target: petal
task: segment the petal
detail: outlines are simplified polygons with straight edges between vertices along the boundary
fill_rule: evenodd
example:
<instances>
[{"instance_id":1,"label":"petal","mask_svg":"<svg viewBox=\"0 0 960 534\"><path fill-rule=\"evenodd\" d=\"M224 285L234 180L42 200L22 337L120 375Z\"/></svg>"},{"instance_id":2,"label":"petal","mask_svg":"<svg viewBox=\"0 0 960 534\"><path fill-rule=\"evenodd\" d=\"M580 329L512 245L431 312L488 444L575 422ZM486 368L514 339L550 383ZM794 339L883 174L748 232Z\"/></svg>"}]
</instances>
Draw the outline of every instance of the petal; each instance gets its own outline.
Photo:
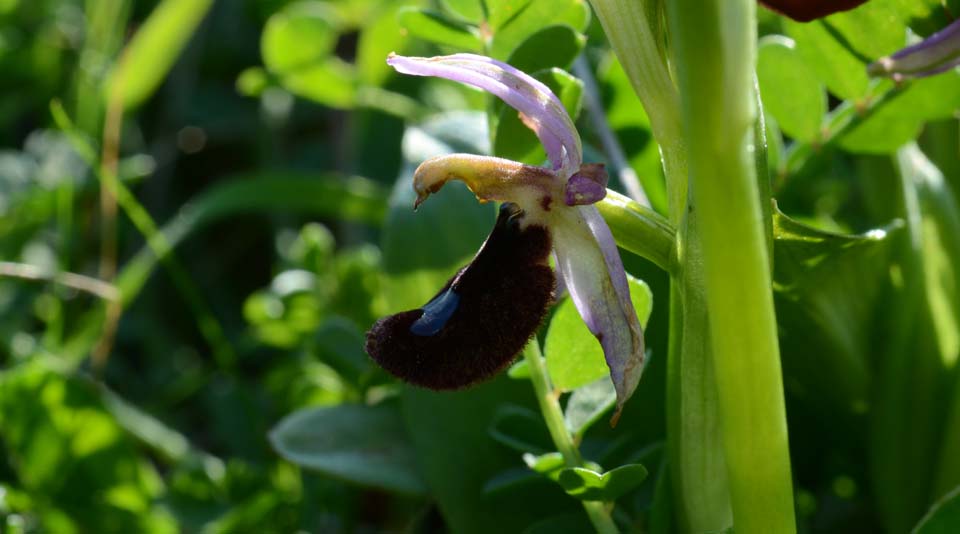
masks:
<instances>
[{"instance_id":1,"label":"petal","mask_svg":"<svg viewBox=\"0 0 960 534\"><path fill-rule=\"evenodd\" d=\"M386 62L399 72L412 75L440 77L472 85L489 92L500 98L520 113L524 123L533 130L543 144L554 170L565 170L562 174L567 175L579 167L582 159L581 141L572 121L563 105L547 86L519 70L505 63L483 56L471 54L459 54L426 58L401 56L391 53Z\"/></svg>"},{"instance_id":2,"label":"petal","mask_svg":"<svg viewBox=\"0 0 960 534\"><path fill-rule=\"evenodd\" d=\"M643 333L629 294L629 288L621 259L610 231L595 206L581 206L573 209L557 210L552 225L557 266L576 307L591 332L596 336L602 347L617 394L617 409L610 424L616 424L624 405L637 387L644 365L644 348Z\"/></svg>"},{"instance_id":3,"label":"petal","mask_svg":"<svg viewBox=\"0 0 960 534\"><path fill-rule=\"evenodd\" d=\"M562 198L563 183L558 176L548 169L524 164L501 158L463 154L453 154L428 159L415 170L413 184L417 197L415 207L422 203L429 195L436 192L450 180L461 180L482 201L515 202L533 218L539 220L541 211L549 211L554 198Z\"/></svg>"},{"instance_id":4,"label":"petal","mask_svg":"<svg viewBox=\"0 0 960 534\"><path fill-rule=\"evenodd\" d=\"M606 187L608 178L604 165L596 163L582 165L579 171L569 178L566 184L564 202L569 206L592 204L605 198L607 191Z\"/></svg>"},{"instance_id":5,"label":"petal","mask_svg":"<svg viewBox=\"0 0 960 534\"><path fill-rule=\"evenodd\" d=\"M459 389L492 377L511 362L537 330L554 298L555 277L548 264L551 243L550 232L543 226L521 223L526 215L515 205L507 203L502 206L494 229L470 265L458 272L434 298L420 309L406 311L378 320L367 334L366 351L383 368L409 383L437 390Z\"/></svg>"},{"instance_id":6,"label":"petal","mask_svg":"<svg viewBox=\"0 0 960 534\"><path fill-rule=\"evenodd\" d=\"M868 73L875 76L887 75L895 79L901 79L911 77L922 77L944 72L960 64L960 18L942 30L930 36L919 43L905 48L887 57L882 58L868 66Z\"/></svg>"}]
</instances>

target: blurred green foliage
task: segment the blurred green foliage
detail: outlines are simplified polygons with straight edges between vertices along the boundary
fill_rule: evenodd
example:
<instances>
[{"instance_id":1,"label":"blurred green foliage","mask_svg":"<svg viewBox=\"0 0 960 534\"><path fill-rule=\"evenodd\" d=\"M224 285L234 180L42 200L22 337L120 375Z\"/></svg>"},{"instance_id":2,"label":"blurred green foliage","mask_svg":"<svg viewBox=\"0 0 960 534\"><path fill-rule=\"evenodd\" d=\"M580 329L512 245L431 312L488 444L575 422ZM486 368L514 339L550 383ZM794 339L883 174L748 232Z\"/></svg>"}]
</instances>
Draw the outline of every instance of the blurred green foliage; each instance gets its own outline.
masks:
<instances>
[{"instance_id":1,"label":"blurred green foliage","mask_svg":"<svg viewBox=\"0 0 960 534\"><path fill-rule=\"evenodd\" d=\"M624 531L670 531L672 514L665 454L664 390L669 299L665 272L624 251L638 310L647 322L648 368L617 429L603 423L615 400L595 343L564 300L542 331L551 377L564 393L565 420L590 467L564 471L543 425L523 366L472 390L441 394L400 386L364 355L364 332L379 316L422 305L478 248L494 221L494 210L455 185L413 214L412 172L423 159L449 152L489 153L540 165L545 153L514 111L478 92L447 81L396 76L383 61L389 52L423 55L470 51L509 61L551 86L580 125L588 160L606 160L599 133L584 116L601 113L658 211L667 206L659 155L647 118L585 0L245 0L0 0L0 405L0 532L557 532L590 528L577 498L617 503L613 516ZM765 107L774 197L775 285L799 516L803 532L904 532L926 515L917 532L952 532L957 526L960 426L960 288L959 136L960 72L901 85L866 79L865 63L904 46L909 30L925 36L949 21L940 1L873 0L856 10L804 25L761 11L758 81ZM580 55L596 78L602 109L589 109L571 66Z\"/></svg>"}]
</instances>

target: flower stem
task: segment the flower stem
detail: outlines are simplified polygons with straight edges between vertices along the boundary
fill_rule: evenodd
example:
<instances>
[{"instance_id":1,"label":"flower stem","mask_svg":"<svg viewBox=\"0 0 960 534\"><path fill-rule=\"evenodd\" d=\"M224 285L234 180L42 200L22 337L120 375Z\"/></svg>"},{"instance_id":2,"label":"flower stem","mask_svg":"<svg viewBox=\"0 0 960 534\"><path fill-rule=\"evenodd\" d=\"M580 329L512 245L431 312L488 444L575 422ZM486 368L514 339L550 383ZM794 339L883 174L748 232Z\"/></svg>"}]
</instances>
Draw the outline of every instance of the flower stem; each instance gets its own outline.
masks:
<instances>
[{"instance_id":1,"label":"flower stem","mask_svg":"<svg viewBox=\"0 0 960 534\"><path fill-rule=\"evenodd\" d=\"M610 228L618 245L622 248L649 260L668 273L675 273L677 268L676 247L676 229L662 216L650 208L642 205L619 193L609 190L606 197L596 205Z\"/></svg>"},{"instance_id":2,"label":"flower stem","mask_svg":"<svg viewBox=\"0 0 960 534\"><path fill-rule=\"evenodd\" d=\"M703 274L718 404L735 530L740 534L775 532L788 533L796 531L783 390L768 256L752 151L755 108L753 85L756 34L755 3L750 0L678 0L668 4L668 15L681 98L683 125L689 159L691 207L697 218L697 232L702 250Z\"/></svg>"},{"instance_id":3,"label":"flower stem","mask_svg":"<svg viewBox=\"0 0 960 534\"><path fill-rule=\"evenodd\" d=\"M542 415L555 446L562 456L567 467L583 467L583 461L579 451L566 427L557 392L552 388L543 359L538 341L534 337L522 352L529 368L530 379L533 384ZM596 501L582 501L583 506L597 532L601 534L614 534L619 532L608 511L602 502Z\"/></svg>"}]
</instances>

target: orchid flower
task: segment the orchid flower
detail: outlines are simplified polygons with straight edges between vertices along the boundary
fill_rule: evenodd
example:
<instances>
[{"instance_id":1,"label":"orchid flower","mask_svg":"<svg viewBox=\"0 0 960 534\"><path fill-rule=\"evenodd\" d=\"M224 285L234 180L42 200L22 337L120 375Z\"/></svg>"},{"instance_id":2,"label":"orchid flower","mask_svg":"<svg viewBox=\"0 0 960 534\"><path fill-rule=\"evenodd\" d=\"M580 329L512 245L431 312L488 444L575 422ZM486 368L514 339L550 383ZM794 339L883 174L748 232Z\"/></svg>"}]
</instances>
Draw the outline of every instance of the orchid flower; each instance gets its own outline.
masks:
<instances>
[{"instance_id":1,"label":"orchid flower","mask_svg":"<svg viewBox=\"0 0 960 534\"><path fill-rule=\"evenodd\" d=\"M504 203L492 232L471 263L455 274L432 300L420 308L380 319L367 334L367 353L384 368L410 383L434 389L458 389L489 378L510 364L538 329L555 297L556 279L548 261L552 251L557 269L581 317L601 345L617 395L615 422L640 379L644 361L643 333L629 295L628 282L612 234L593 203L605 198L607 175L602 164L583 164L580 138L566 109L546 85L509 65L483 56L463 54L429 58L405 57L391 54L386 61L400 73L422 76L434 76L462 82L490 92L518 111L524 124L534 131L548 154L549 166L540 168L501 158L466 154L443 155L424 161L414 173L415 208L450 180L462 180L481 202L496 201Z\"/></svg>"},{"instance_id":2,"label":"orchid flower","mask_svg":"<svg viewBox=\"0 0 960 534\"><path fill-rule=\"evenodd\" d=\"M825 17L834 13L850 10L866 2L868 0L759 0L759 3L770 9L780 13L800 22L806 22Z\"/></svg>"},{"instance_id":3,"label":"orchid flower","mask_svg":"<svg viewBox=\"0 0 960 534\"><path fill-rule=\"evenodd\" d=\"M868 66L868 73L874 76L888 76L897 81L907 78L924 77L948 71L960 65L960 19L952 23L942 30L930 36L919 43L905 48L889 56L881 58Z\"/></svg>"}]
</instances>

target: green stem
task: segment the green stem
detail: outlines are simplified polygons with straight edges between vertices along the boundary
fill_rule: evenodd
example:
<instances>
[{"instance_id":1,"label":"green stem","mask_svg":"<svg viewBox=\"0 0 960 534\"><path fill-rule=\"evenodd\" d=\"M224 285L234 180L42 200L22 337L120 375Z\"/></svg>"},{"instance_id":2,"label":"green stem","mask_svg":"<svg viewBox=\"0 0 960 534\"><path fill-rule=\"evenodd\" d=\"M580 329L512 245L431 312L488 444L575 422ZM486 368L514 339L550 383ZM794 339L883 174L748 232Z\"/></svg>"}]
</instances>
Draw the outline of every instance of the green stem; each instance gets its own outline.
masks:
<instances>
[{"instance_id":1,"label":"green stem","mask_svg":"<svg viewBox=\"0 0 960 534\"><path fill-rule=\"evenodd\" d=\"M873 84L864 99L859 102L845 101L826 116L822 135L814 142L797 142L792 145L786 156L786 163L783 167L782 175L777 179L781 184L788 179L796 179L815 171L817 162L823 154L847 133L851 131L883 107L903 93L909 85L907 81L893 86L889 81L881 81Z\"/></svg>"},{"instance_id":2,"label":"green stem","mask_svg":"<svg viewBox=\"0 0 960 534\"><path fill-rule=\"evenodd\" d=\"M688 154L681 126L679 94L670 75L660 44L665 42L657 0L639 2L628 0L592 0L593 6L651 121L651 128L659 146L668 191L669 221L675 230L673 242L664 245L669 263L671 281L666 412L669 462L674 509L680 528L686 531L720 531L731 525L730 498L719 428L716 387L709 341L710 327L704 301L703 272L695 218L688 211ZM634 252L631 239L619 235L616 217L606 217L620 245ZM631 226L635 239L644 241L650 247L654 242Z\"/></svg>"},{"instance_id":3,"label":"green stem","mask_svg":"<svg viewBox=\"0 0 960 534\"><path fill-rule=\"evenodd\" d=\"M685 260L700 257L694 221L689 218L681 227L680 236L683 252L680 272L671 280L670 331L667 376L667 435L676 518L682 532L721 532L732 525L730 498L720 427L717 392L710 347L710 325L705 303L702 262Z\"/></svg>"},{"instance_id":4,"label":"green stem","mask_svg":"<svg viewBox=\"0 0 960 534\"><path fill-rule=\"evenodd\" d=\"M796 530L781 371L768 256L753 157L750 152L756 111L753 90L753 69L755 62L755 4L749 0L678 0L668 4L668 17L681 98L690 176L691 207L697 218L696 232L702 251L703 275L720 420L734 522L738 534L778 532L787 534Z\"/></svg>"},{"instance_id":5,"label":"green stem","mask_svg":"<svg viewBox=\"0 0 960 534\"><path fill-rule=\"evenodd\" d=\"M566 426L560 405L558 392L552 388L543 359L538 341L533 338L523 351L524 357L528 365L530 376L543 417L555 446L562 456L567 467L583 467L583 460ZM582 501L583 506L597 532L603 534L611 534L619 532L608 511L600 501Z\"/></svg>"},{"instance_id":6,"label":"green stem","mask_svg":"<svg viewBox=\"0 0 960 534\"><path fill-rule=\"evenodd\" d=\"M606 198L596 205L609 226L619 246L649 260L668 273L674 273L677 269L676 247L675 242L676 229L662 216L650 208L644 206L619 193L608 190Z\"/></svg>"},{"instance_id":7,"label":"green stem","mask_svg":"<svg viewBox=\"0 0 960 534\"><path fill-rule=\"evenodd\" d=\"M633 0L590 0L595 12L650 120L652 132L660 146L669 194L670 221L677 224L686 201L686 154L681 133L679 96L661 52L664 40L655 3Z\"/></svg>"}]
</instances>

